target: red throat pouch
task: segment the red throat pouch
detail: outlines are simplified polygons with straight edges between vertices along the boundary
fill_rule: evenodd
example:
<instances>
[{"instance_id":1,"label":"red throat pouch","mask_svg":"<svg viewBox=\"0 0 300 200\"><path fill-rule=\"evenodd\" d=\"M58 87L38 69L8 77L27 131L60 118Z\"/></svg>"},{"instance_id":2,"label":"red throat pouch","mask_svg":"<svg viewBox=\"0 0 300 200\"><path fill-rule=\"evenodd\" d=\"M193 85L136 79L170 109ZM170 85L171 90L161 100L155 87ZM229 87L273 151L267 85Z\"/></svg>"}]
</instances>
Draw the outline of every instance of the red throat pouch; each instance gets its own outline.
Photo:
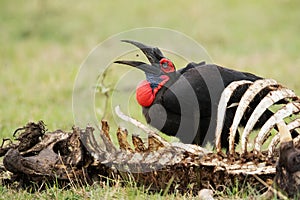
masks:
<instances>
[{"instance_id":1,"label":"red throat pouch","mask_svg":"<svg viewBox=\"0 0 300 200\"><path fill-rule=\"evenodd\" d=\"M150 106L153 102L155 98L155 96L149 82L147 80L143 80L137 87L136 92L136 98L138 102L141 106L146 107Z\"/></svg>"},{"instance_id":2,"label":"red throat pouch","mask_svg":"<svg viewBox=\"0 0 300 200\"><path fill-rule=\"evenodd\" d=\"M150 107L154 100L155 100L156 94L169 79L169 77L165 75L163 75L161 76L162 82L160 82L156 88L152 89L149 82L146 80L145 80L138 84L136 91L136 98L139 104L144 107Z\"/></svg>"}]
</instances>

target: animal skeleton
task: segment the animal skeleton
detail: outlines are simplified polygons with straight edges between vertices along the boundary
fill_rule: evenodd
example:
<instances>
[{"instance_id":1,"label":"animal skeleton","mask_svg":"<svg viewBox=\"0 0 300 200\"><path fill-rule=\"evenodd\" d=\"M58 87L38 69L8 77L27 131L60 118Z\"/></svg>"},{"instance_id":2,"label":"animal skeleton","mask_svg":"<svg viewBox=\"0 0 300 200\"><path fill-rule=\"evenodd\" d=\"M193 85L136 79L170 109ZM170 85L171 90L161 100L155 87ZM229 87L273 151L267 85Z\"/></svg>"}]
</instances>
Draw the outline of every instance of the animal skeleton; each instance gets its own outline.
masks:
<instances>
[{"instance_id":1,"label":"animal skeleton","mask_svg":"<svg viewBox=\"0 0 300 200\"><path fill-rule=\"evenodd\" d=\"M225 185L234 184L235 180L246 180L260 188L265 187L256 177L266 182L273 179L280 166L281 175L274 179L290 195L294 195L299 189L300 182L293 182L295 189L291 191L283 186L289 183L283 178L296 171L290 172L285 163L276 164L279 157L279 143L298 146L300 136L294 138L292 144L290 132L300 127L300 119L297 114L300 110L300 98L292 91L269 79L264 79L253 82L245 81L232 82L224 91L219 102L217 119L215 151L211 151L196 145L177 143L170 143L161 138L156 132L134 119L125 115L116 107L116 112L118 116L142 129L149 134L147 144L138 136L132 134L132 146L128 138L128 130L119 128L117 132L118 141L120 148L116 148L110 137L109 128L107 121L102 121L102 130L98 131L98 141L95 136L93 127L87 127L83 129L74 126L72 132L66 132L59 130L46 133L44 123L29 123L18 131L23 131L17 138L18 142L2 145L0 149L0 156L4 156L3 162L5 169L13 173L14 180L24 179L35 182L57 180L63 183L72 183L83 184L110 179L119 180L133 180L140 185L144 185L156 191L163 189L198 192L202 188L218 187ZM236 106L236 112L229 132L229 149L227 154L223 153L220 141L226 108ZM238 131L239 123L252 99L263 91L268 91L253 112L240 136L240 144L235 144L235 137ZM257 134L251 132L255 124L264 111L277 103L279 106L273 116L266 122ZM249 85L239 102L229 105L228 103L235 90L244 85ZM254 139L250 139L251 134Z\"/></svg>"}]
</instances>

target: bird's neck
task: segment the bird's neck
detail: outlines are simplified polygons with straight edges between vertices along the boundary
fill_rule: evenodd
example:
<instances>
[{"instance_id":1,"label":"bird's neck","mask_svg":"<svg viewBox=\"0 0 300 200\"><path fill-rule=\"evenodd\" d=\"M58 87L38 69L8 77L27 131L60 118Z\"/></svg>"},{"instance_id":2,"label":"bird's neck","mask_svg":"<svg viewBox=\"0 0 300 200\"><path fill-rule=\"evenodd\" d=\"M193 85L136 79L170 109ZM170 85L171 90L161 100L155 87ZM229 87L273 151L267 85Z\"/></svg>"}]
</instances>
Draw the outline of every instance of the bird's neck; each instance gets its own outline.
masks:
<instances>
[{"instance_id":1,"label":"bird's neck","mask_svg":"<svg viewBox=\"0 0 300 200\"><path fill-rule=\"evenodd\" d=\"M152 89L153 90L158 87L159 83L161 83L163 81L161 77L161 75L158 75L146 74L146 80L149 82Z\"/></svg>"},{"instance_id":2,"label":"bird's neck","mask_svg":"<svg viewBox=\"0 0 300 200\"><path fill-rule=\"evenodd\" d=\"M153 75L146 75L146 80L142 81L137 87L136 92L136 98L139 104L144 107L148 107L152 105L156 97L156 95L161 88L168 82L170 78L166 75L155 76Z\"/></svg>"}]
</instances>

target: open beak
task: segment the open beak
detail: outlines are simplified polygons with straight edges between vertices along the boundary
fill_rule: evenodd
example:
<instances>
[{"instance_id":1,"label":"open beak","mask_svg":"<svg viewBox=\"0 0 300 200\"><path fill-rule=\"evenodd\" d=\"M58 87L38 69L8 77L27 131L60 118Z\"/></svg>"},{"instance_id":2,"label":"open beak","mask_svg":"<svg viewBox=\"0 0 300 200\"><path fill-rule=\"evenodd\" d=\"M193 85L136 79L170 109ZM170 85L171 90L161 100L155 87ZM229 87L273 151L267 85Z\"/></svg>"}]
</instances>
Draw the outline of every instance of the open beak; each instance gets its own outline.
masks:
<instances>
[{"instance_id":1,"label":"open beak","mask_svg":"<svg viewBox=\"0 0 300 200\"><path fill-rule=\"evenodd\" d=\"M132 66L137 68L145 72L146 73L157 75L160 75L161 74L161 70L157 67L147 64L143 62L137 61L115 61L114 63L122 64Z\"/></svg>"},{"instance_id":2,"label":"open beak","mask_svg":"<svg viewBox=\"0 0 300 200\"><path fill-rule=\"evenodd\" d=\"M154 47L148 46L139 42L130 40L120 40L123 42L129 43L139 48L145 55L151 64L152 65L159 64L160 60L165 57L160 50L156 47Z\"/></svg>"},{"instance_id":3,"label":"open beak","mask_svg":"<svg viewBox=\"0 0 300 200\"><path fill-rule=\"evenodd\" d=\"M145 72L146 73L158 75L162 74L161 73L160 67L159 63L162 58L164 58L164 56L161 51L157 48L155 47L151 47L136 41L128 40L120 40L123 42L129 43L139 48L145 55L151 64L152 65L147 64L143 62L137 61L115 61L114 63L122 64L132 66L137 68Z\"/></svg>"}]
</instances>

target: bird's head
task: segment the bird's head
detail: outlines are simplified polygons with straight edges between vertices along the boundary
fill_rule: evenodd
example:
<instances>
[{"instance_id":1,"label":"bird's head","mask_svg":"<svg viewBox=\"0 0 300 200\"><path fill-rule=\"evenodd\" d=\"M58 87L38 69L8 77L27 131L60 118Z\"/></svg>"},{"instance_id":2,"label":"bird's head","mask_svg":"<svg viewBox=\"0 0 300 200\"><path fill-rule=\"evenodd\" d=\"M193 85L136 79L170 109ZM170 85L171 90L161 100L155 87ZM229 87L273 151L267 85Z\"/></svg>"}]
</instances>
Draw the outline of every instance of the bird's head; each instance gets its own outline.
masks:
<instances>
[{"instance_id":1,"label":"bird's head","mask_svg":"<svg viewBox=\"0 0 300 200\"><path fill-rule=\"evenodd\" d=\"M131 44L137 47L144 53L148 60L149 60L150 64L145 63L140 61L127 61L125 60L115 61L115 63L123 64L135 67L145 72L147 77L147 78L152 76L170 75L170 73L172 73L176 71L175 65L174 65L172 61L165 57L162 53L159 48L155 47L148 46L139 42L130 40L122 40L122 42L126 42Z\"/></svg>"},{"instance_id":2,"label":"bird's head","mask_svg":"<svg viewBox=\"0 0 300 200\"><path fill-rule=\"evenodd\" d=\"M146 80L142 82L137 86L136 92L136 96L138 103L144 107L151 106L154 101L156 97L157 92L171 79L175 80L173 78L176 73L176 70L174 64L162 54L162 52L156 47L151 47L143 44L139 42L128 40L121 40L125 42L132 44L140 49L144 53L148 60L149 60L150 64L145 63L140 61L115 61L115 63L123 64L135 67L145 72L146 76Z\"/></svg>"}]
</instances>

